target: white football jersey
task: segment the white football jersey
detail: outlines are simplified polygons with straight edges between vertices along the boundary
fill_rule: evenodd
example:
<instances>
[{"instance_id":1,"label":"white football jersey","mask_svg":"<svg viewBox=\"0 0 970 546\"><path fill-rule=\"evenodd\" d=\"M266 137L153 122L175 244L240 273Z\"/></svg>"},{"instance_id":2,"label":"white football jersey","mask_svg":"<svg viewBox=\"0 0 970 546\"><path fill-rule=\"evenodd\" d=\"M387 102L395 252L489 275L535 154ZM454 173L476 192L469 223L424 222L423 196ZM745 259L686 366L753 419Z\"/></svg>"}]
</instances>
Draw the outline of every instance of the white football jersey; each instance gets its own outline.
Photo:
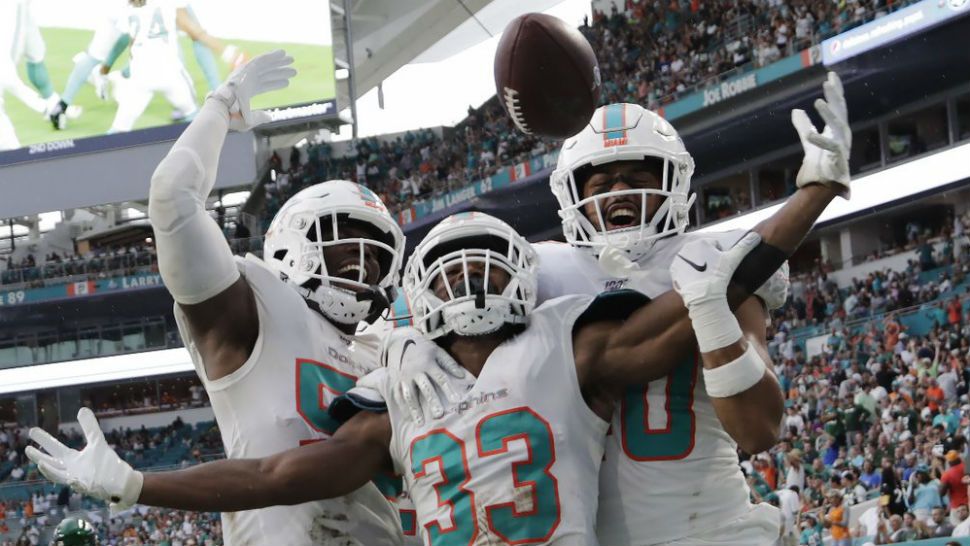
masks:
<instances>
[{"instance_id":1,"label":"white football jersey","mask_svg":"<svg viewBox=\"0 0 970 546\"><path fill-rule=\"evenodd\" d=\"M643 546L662 543L720 526L744 514L750 509L748 488L740 469L734 441L722 427L704 387L699 354L683 356L677 368L667 377L650 383L646 388L630 389L616 407L606 445L606 456L600 471L600 493L596 532L602 546ZM650 274L635 280L612 277L603 271L592 253L562 243L548 242L534 245L539 257L538 302L568 294L597 294L607 290L632 289L654 298L672 289L669 267L674 256L685 243L695 237L717 237L729 247L745 233L737 231L717 234L685 234L660 240L639 266Z\"/></svg>"},{"instance_id":2,"label":"white football jersey","mask_svg":"<svg viewBox=\"0 0 970 546\"><path fill-rule=\"evenodd\" d=\"M405 476L405 482L418 509L418 528L427 544L552 544L558 546L592 546L597 543L592 531L596 512L598 471L602 460L607 423L594 414L583 400L577 377L572 346L572 325L594 298L587 296L576 296L554 300L535 310L525 331L494 350L471 388L458 403L445 402L445 416L417 425L386 391L393 431L390 450L398 472Z\"/></svg>"},{"instance_id":3,"label":"white football jersey","mask_svg":"<svg viewBox=\"0 0 970 546\"><path fill-rule=\"evenodd\" d=\"M304 444L328 439L338 426L327 412L329 402L356 384L357 379L376 368L377 360L357 358L353 345L353 337L344 335L322 316L309 308L297 292L285 284L259 259L251 255L237 260L237 265L254 292L259 316L259 334L250 358L235 373L209 382L179 305L175 305L175 314L182 337L209 396L228 458L257 458L269 456ZM345 497L302 504L223 514L223 530L227 546L314 546L329 545L388 546L401 544L400 517L376 485L371 483Z\"/></svg>"},{"instance_id":4,"label":"white football jersey","mask_svg":"<svg viewBox=\"0 0 970 546\"><path fill-rule=\"evenodd\" d=\"M118 19L119 30L131 36L131 56L133 67L150 63L179 60L178 34L176 20L176 10L187 6L187 0L149 0L141 7L127 6L123 16Z\"/></svg>"},{"instance_id":5,"label":"white football jersey","mask_svg":"<svg viewBox=\"0 0 970 546\"><path fill-rule=\"evenodd\" d=\"M379 362L381 343L384 337L395 328L413 325L404 295L400 294L392 304L389 312L385 314L390 320L380 317L370 324L361 322L356 335L355 348L360 360ZM417 526L416 508L410 495L397 478L398 482L388 482L389 487L381 488L388 499L399 513L404 537L404 546L421 546L423 542ZM399 491L392 489L399 486ZM392 317L403 317L395 320Z\"/></svg>"}]
</instances>

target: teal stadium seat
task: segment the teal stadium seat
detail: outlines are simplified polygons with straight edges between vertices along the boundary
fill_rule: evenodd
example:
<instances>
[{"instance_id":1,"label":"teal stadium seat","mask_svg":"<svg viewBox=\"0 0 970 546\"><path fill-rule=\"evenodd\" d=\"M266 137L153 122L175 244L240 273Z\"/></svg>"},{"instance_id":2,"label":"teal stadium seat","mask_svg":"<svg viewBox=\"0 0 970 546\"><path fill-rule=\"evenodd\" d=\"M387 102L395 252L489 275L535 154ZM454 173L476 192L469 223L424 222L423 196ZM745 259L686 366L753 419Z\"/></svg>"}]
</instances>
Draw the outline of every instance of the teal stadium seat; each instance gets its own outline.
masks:
<instances>
[{"instance_id":1,"label":"teal stadium seat","mask_svg":"<svg viewBox=\"0 0 970 546\"><path fill-rule=\"evenodd\" d=\"M142 331L137 333L127 334L123 335L122 343L125 351L128 352L140 350L144 349L146 345L145 335Z\"/></svg>"},{"instance_id":2,"label":"teal stadium seat","mask_svg":"<svg viewBox=\"0 0 970 546\"><path fill-rule=\"evenodd\" d=\"M0 349L0 368L11 367L17 365L17 347L5 347Z\"/></svg>"}]
</instances>

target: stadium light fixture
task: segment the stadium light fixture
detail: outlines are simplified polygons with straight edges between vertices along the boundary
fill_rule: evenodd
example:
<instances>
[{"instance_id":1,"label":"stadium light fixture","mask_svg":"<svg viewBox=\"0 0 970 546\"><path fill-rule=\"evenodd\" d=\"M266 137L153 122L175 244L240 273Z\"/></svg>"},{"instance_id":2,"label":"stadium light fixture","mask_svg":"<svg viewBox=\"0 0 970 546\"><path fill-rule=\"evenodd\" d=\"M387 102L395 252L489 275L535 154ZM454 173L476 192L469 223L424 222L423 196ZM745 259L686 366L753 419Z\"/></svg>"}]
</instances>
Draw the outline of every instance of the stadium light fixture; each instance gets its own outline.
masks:
<instances>
[{"instance_id":1,"label":"stadium light fixture","mask_svg":"<svg viewBox=\"0 0 970 546\"><path fill-rule=\"evenodd\" d=\"M63 362L0 369L0 394L33 391L61 387L116 381L135 378L146 378L156 376L195 371L187 349L179 348Z\"/></svg>"}]
</instances>

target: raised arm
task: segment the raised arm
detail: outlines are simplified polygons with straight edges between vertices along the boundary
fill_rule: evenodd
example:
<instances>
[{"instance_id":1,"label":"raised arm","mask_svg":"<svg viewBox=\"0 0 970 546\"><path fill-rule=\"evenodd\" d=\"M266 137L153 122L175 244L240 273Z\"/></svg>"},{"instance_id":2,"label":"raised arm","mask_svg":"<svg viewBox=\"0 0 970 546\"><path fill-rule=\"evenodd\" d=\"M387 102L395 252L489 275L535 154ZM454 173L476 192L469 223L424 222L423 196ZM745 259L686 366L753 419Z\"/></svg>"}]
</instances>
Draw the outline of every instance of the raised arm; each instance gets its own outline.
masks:
<instances>
[{"instance_id":1,"label":"raised arm","mask_svg":"<svg viewBox=\"0 0 970 546\"><path fill-rule=\"evenodd\" d=\"M686 304L692 311L677 328L663 331L662 312L657 311L657 300L641 307L624 322L599 322L584 326L575 334L577 364L590 383L599 387L589 392L602 392L607 397L618 397L627 387L641 385L664 376L688 357L699 353L703 364L706 388L724 428L745 452L754 453L770 448L778 437L783 410L783 393L770 367L765 336L766 309L759 298L750 298L732 313L726 297L728 283L737 264L756 247L761 239L755 234L749 234L727 252L722 252L712 240L698 240L687 244L674 260L670 272L678 291L673 293L682 307ZM653 338L639 330L645 324L656 325L660 338ZM745 373L739 374L736 366L720 373L713 371L740 360ZM677 339L676 335L686 335L688 343Z\"/></svg>"},{"instance_id":2,"label":"raised arm","mask_svg":"<svg viewBox=\"0 0 970 546\"><path fill-rule=\"evenodd\" d=\"M797 248L828 204L838 195L849 195L848 155L851 144L851 136L841 82L833 72L823 86L826 100L818 99L815 107L827 124L822 134L818 134L802 110L792 111L792 120L805 149L803 164L797 176L798 189L777 212L751 230L761 236L760 243L748 252L734 270L727 296L729 307L735 311L770 277ZM604 325L602 329L613 331L608 337L615 360L611 367L620 368L609 374L617 377L629 376L643 383L666 375L677 362L667 356L671 354L685 354L697 348L683 299L673 289L654 299L649 306L629 317L618 329L616 325Z\"/></svg>"},{"instance_id":3,"label":"raised arm","mask_svg":"<svg viewBox=\"0 0 970 546\"><path fill-rule=\"evenodd\" d=\"M227 375L247 361L258 335L258 318L253 292L237 269L229 246L217 224L205 211L206 200L214 185L221 151L228 129L247 129L265 118L249 110L249 97L269 90L284 87L295 72L287 66L293 61L280 50L259 57L233 73L223 85L208 97L198 114L156 169L151 181L148 214L155 233L159 270L165 285L186 316L189 327L206 364L210 380Z\"/></svg>"},{"instance_id":4,"label":"raised arm","mask_svg":"<svg viewBox=\"0 0 970 546\"><path fill-rule=\"evenodd\" d=\"M828 204L838 195L848 195L848 156L851 140L842 88L837 76L831 73L824 87L826 101L816 100L816 108L828 125L821 135L816 132L804 112L794 111L791 117L805 149L805 157L797 178L799 189L777 212L752 230L760 238L749 241L739 252L740 260L732 263L724 288L725 308L736 313L756 289L770 277L797 248ZM590 379L612 393L620 393L629 385L642 385L667 375L681 360L670 355L690 355L698 350L698 340L683 298L673 290L658 297L621 322L602 322L585 327L574 336L578 364L590 370ZM753 415L761 404L762 418L730 431L745 451L754 452L763 449L776 434L782 417L782 395L772 372L750 386L752 397L742 392L732 393L733 402L715 401L723 425L733 421L744 422L743 415ZM724 365L723 359L748 350L747 340L742 339L738 318L751 325L755 322L743 312L735 315L718 315L707 321L713 335L719 337L717 348L722 350L737 341L739 345L712 359L704 358L704 367L713 369ZM683 271L704 272L709 265L702 259ZM740 417L727 407L738 408L739 403L747 409ZM764 353L763 331L755 351Z\"/></svg>"},{"instance_id":5,"label":"raised arm","mask_svg":"<svg viewBox=\"0 0 970 546\"><path fill-rule=\"evenodd\" d=\"M391 430L388 414L361 412L340 428L331 439L296 448L262 459L240 459L222 460L171 472L143 473L135 471L115 454L107 444L96 419L89 409L83 407L77 416L88 443L81 452L66 447L41 429L32 428L29 436L47 452L42 452L32 446L27 448L27 456L37 464L42 474L53 482L69 485L80 492L112 503L112 508L122 510L136 503L184 510L207 511L240 511L278 505L289 505L346 495L364 485L379 473L392 468L389 453Z\"/></svg>"}]
</instances>

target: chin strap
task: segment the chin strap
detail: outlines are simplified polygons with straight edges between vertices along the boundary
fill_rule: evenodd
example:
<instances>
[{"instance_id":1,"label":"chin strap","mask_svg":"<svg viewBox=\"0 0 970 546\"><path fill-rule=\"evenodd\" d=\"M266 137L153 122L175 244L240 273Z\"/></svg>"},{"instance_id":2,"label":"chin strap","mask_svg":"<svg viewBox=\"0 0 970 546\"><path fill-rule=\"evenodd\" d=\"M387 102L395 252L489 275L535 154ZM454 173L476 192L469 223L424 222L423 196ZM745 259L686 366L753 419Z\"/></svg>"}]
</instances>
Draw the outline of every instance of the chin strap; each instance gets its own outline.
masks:
<instances>
[{"instance_id":1,"label":"chin strap","mask_svg":"<svg viewBox=\"0 0 970 546\"><path fill-rule=\"evenodd\" d=\"M368 313L364 320L370 324L379 319L384 311L389 309L396 298L396 291L394 287L383 289L376 285L371 285L369 288L356 294L356 299L358 302L365 301L370 301L371 303Z\"/></svg>"},{"instance_id":2,"label":"chin strap","mask_svg":"<svg viewBox=\"0 0 970 546\"><path fill-rule=\"evenodd\" d=\"M325 319L330 320L322 310L319 304L315 300L310 299L304 295L303 298L308 308L315 312Z\"/></svg>"}]
</instances>

